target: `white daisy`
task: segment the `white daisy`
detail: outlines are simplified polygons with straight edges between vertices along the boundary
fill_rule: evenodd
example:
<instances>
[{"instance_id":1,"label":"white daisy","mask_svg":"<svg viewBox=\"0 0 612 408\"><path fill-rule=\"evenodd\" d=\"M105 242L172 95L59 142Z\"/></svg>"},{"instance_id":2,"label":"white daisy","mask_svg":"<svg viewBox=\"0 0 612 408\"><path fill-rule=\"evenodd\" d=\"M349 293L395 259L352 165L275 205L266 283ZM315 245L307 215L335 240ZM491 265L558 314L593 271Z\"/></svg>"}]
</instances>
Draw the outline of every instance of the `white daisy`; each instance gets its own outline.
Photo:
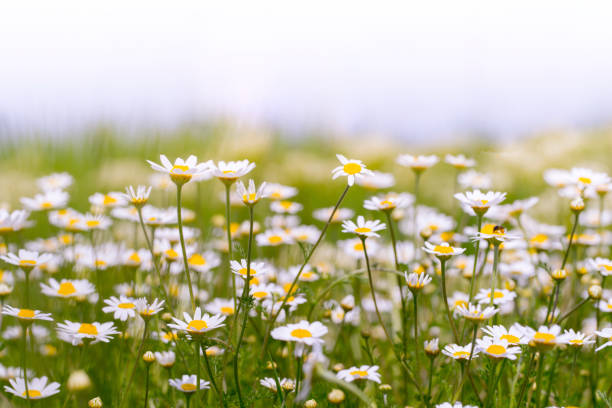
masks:
<instances>
[{"instance_id":1,"label":"white daisy","mask_svg":"<svg viewBox=\"0 0 612 408\"><path fill-rule=\"evenodd\" d=\"M331 219L331 223L339 223L349 219L354 216L354 212L352 209L344 208L338 208ZM318 220L323 222L327 222L330 218L335 207L328 207L313 211L313 217Z\"/></svg>"},{"instance_id":2,"label":"white daisy","mask_svg":"<svg viewBox=\"0 0 612 408\"><path fill-rule=\"evenodd\" d=\"M447 356L456 360L468 360L470 356L470 352L472 348L472 344L468 342L468 344L464 346L460 346L456 344L448 344L443 348L442 353ZM479 353L479 352L475 347L472 355L472 359L477 358Z\"/></svg>"},{"instance_id":3,"label":"white daisy","mask_svg":"<svg viewBox=\"0 0 612 408\"><path fill-rule=\"evenodd\" d=\"M90 340L92 345L99 342L109 342L112 338L112 336L119 333L112 322L98 323L100 322L84 323L72 322L67 320L63 323L57 323L57 329L58 333L64 334L74 346L81 344L82 340Z\"/></svg>"},{"instance_id":4,"label":"white daisy","mask_svg":"<svg viewBox=\"0 0 612 408\"><path fill-rule=\"evenodd\" d=\"M270 208L273 212L281 214L295 214L303 209L303 205L299 203L291 201L283 200L278 200L270 202Z\"/></svg>"},{"instance_id":5,"label":"white daisy","mask_svg":"<svg viewBox=\"0 0 612 408\"><path fill-rule=\"evenodd\" d=\"M210 384L208 381L201 379L200 380L199 388L197 386L197 375L190 375L184 374L181 378L169 379L169 385L182 392L187 393L191 393L195 392L199 389L199 390L210 389Z\"/></svg>"},{"instance_id":6,"label":"white daisy","mask_svg":"<svg viewBox=\"0 0 612 408\"><path fill-rule=\"evenodd\" d=\"M487 355L492 358L497 359L506 358L512 360L516 360L516 354L521 354L521 349L517 346L513 346L506 340L500 340L487 337L485 338L476 340L476 347L482 353Z\"/></svg>"},{"instance_id":7,"label":"white daisy","mask_svg":"<svg viewBox=\"0 0 612 408\"><path fill-rule=\"evenodd\" d=\"M373 171L371 175L365 175L362 177L356 179L356 183L361 186L367 189L373 190L384 189L392 187L395 185L395 179L392 173L385 173L377 171Z\"/></svg>"},{"instance_id":8,"label":"white daisy","mask_svg":"<svg viewBox=\"0 0 612 408\"><path fill-rule=\"evenodd\" d=\"M293 244L293 238L285 230L279 229L271 229L263 232L259 234L257 234L256 238L258 246L277 246L285 244Z\"/></svg>"},{"instance_id":9,"label":"white daisy","mask_svg":"<svg viewBox=\"0 0 612 408\"><path fill-rule=\"evenodd\" d=\"M173 182L180 185L187 183L194 177L203 173L209 171L207 163L197 163L197 157L193 155L189 156L186 161L181 158L177 158L173 165L164 154L160 155L161 165L148 160L147 161L151 166L153 170L168 174Z\"/></svg>"},{"instance_id":10,"label":"white daisy","mask_svg":"<svg viewBox=\"0 0 612 408\"><path fill-rule=\"evenodd\" d=\"M412 272L409 274L405 271L405 279L409 288L412 290L419 290L423 288L431 282L432 280L431 276L426 273L420 273Z\"/></svg>"},{"instance_id":11,"label":"white daisy","mask_svg":"<svg viewBox=\"0 0 612 408\"><path fill-rule=\"evenodd\" d=\"M119 192L110 192L105 194L99 193L95 193L89 197L89 201L92 206L100 208L111 208L125 206L127 203L127 201L124 194Z\"/></svg>"},{"instance_id":12,"label":"white daisy","mask_svg":"<svg viewBox=\"0 0 612 408\"><path fill-rule=\"evenodd\" d=\"M569 329L564 331L564 333L560 337L560 342L565 343L573 347L578 348L587 345L596 343L592 336L588 336L580 331L574 331L573 329Z\"/></svg>"},{"instance_id":13,"label":"white daisy","mask_svg":"<svg viewBox=\"0 0 612 408\"><path fill-rule=\"evenodd\" d=\"M298 192L297 188L276 183L266 183L265 193L270 199L275 200L285 200L295 196Z\"/></svg>"},{"instance_id":14,"label":"white daisy","mask_svg":"<svg viewBox=\"0 0 612 408\"><path fill-rule=\"evenodd\" d=\"M467 168L474 167L476 163L474 159L468 158L465 155L461 154L455 156L448 154L445 157L445 162L451 165L457 169L463 170Z\"/></svg>"},{"instance_id":15,"label":"white daisy","mask_svg":"<svg viewBox=\"0 0 612 408\"><path fill-rule=\"evenodd\" d=\"M60 392L60 384L57 382L48 383L48 378L45 376L28 380L27 389L27 396L26 393L26 386L24 378L13 378L9 379L10 386L4 386L4 391L11 393L20 398L25 399L36 400L49 397Z\"/></svg>"},{"instance_id":16,"label":"white daisy","mask_svg":"<svg viewBox=\"0 0 612 408\"><path fill-rule=\"evenodd\" d=\"M372 366L367 365L363 365L359 367L354 366L347 369L341 370L336 374L338 378L347 382L352 382L356 380L369 380L381 384L381 376L379 372L378 373L379 366L376 365Z\"/></svg>"},{"instance_id":17,"label":"white daisy","mask_svg":"<svg viewBox=\"0 0 612 408\"><path fill-rule=\"evenodd\" d=\"M467 306L463 305L459 305L456 309L460 315L469 320L476 322L481 322L489 319L498 312L498 309L491 307L487 307L483 310L480 304L478 305L474 305L470 302Z\"/></svg>"},{"instance_id":18,"label":"white daisy","mask_svg":"<svg viewBox=\"0 0 612 408\"><path fill-rule=\"evenodd\" d=\"M237 184L237 189L238 193L241 198L243 203L248 206L255 204L267 196L266 184L265 182L261 183L257 189L254 182L251 178L248 184L248 189L240 180Z\"/></svg>"},{"instance_id":19,"label":"white daisy","mask_svg":"<svg viewBox=\"0 0 612 408\"><path fill-rule=\"evenodd\" d=\"M533 341L537 345L549 347L553 347L558 344L563 344L563 338L560 338L561 327L555 324L549 327L542 325L536 331L529 327L525 326L524 330L525 336L529 341Z\"/></svg>"},{"instance_id":20,"label":"white daisy","mask_svg":"<svg viewBox=\"0 0 612 408\"><path fill-rule=\"evenodd\" d=\"M368 220L367 222L363 216L358 216L356 225L352 220L343 221L342 226L342 232L351 233L356 234L361 237L377 237L381 236L376 232L386 228L386 225L378 220Z\"/></svg>"},{"instance_id":21,"label":"white daisy","mask_svg":"<svg viewBox=\"0 0 612 408\"><path fill-rule=\"evenodd\" d=\"M63 208L67 205L69 197L68 193L60 190L51 190L41 194L37 194L32 198L28 198L24 197L20 199L21 202L26 209L30 211L42 211Z\"/></svg>"},{"instance_id":22,"label":"white daisy","mask_svg":"<svg viewBox=\"0 0 612 408\"><path fill-rule=\"evenodd\" d=\"M131 203L134 207L139 208L143 207L148 201L151 192L152 186L138 185L136 189L131 185L126 188L126 193L122 195L125 200Z\"/></svg>"},{"instance_id":23,"label":"white daisy","mask_svg":"<svg viewBox=\"0 0 612 408\"><path fill-rule=\"evenodd\" d=\"M598 257L594 259L588 259L588 262L591 267L599 272L603 276L607 277L612 275L612 260L606 258Z\"/></svg>"},{"instance_id":24,"label":"white daisy","mask_svg":"<svg viewBox=\"0 0 612 408\"><path fill-rule=\"evenodd\" d=\"M380 211L391 211L397 208L405 208L409 206L414 202L414 198L411 194L405 193L395 194L397 193L389 193L379 196L374 196L364 201L364 208L369 210Z\"/></svg>"},{"instance_id":25,"label":"white daisy","mask_svg":"<svg viewBox=\"0 0 612 408\"><path fill-rule=\"evenodd\" d=\"M348 180L348 185L351 186L355 183L355 179L363 177L365 175L373 175L372 171L366 168L366 165L360 160L348 159L344 156L340 154L335 155L341 163L341 165L332 170L332 179L335 179L341 176L347 176Z\"/></svg>"},{"instance_id":26,"label":"white daisy","mask_svg":"<svg viewBox=\"0 0 612 408\"><path fill-rule=\"evenodd\" d=\"M305 320L303 320L298 323L278 327L272 330L271 334L274 339L285 341L293 341L297 343L302 343L311 346L317 343L323 343L324 341L321 337L325 335L329 330L321 323L317 321L311 323Z\"/></svg>"},{"instance_id":27,"label":"white daisy","mask_svg":"<svg viewBox=\"0 0 612 408\"><path fill-rule=\"evenodd\" d=\"M150 304L146 298L138 298L134 303L136 312L144 319L150 319L154 315L160 312L164 308L163 306L165 302L164 300L158 300L156 297Z\"/></svg>"},{"instance_id":28,"label":"white daisy","mask_svg":"<svg viewBox=\"0 0 612 408\"><path fill-rule=\"evenodd\" d=\"M272 391L277 392L276 378L266 377L261 379L260 379L259 383L264 387L269 389ZM291 379L287 378L280 378L279 383L282 389L287 390L293 391L295 387L295 381Z\"/></svg>"},{"instance_id":29,"label":"white daisy","mask_svg":"<svg viewBox=\"0 0 612 408\"><path fill-rule=\"evenodd\" d=\"M71 186L74 180L74 179L67 171L62 173L54 173L44 177L39 178L36 182L39 188L44 191L60 190L64 190Z\"/></svg>"},{"instance_id":30,"label":"white daisy","mask_svg":"<svg viewBox=\"0 0 612 408\"><path fill-rule=\"evenodd\" d=\"M478 188L472 192L458 193L454 195L455 198L465 205L471 208L475 212L482 215L486 213L491 207L499 204L506 198L506 193L490 191L486 193L482 193Z\"/></svg>"},{"instance_id":31,"label":"white daisy","mask_svg":"<svg viewBox=\"0 0 612 408\"><path fill-rule=\"evenodd\" d=\"M185 312L183 314L184 320L180 320L176 318L172 317L174 324L170 323L168 327L173 328L177 330L186 332L192 335L201 335L210 331L226 325L223 323L226 318L226 316L219 314L212 316L208 314L202 314L200 307L196 307L193 317L189 314Z\"/></svg>"},{"instance_id":32,"label":"white daisy","mask_svg":"<svg viewBox=\"0 0 612 408\"><path fill-rule=\"evenodd\" d=\"M434 245L426 241L424 243L425 246L421 248L423 250L428 253L433 255L443 260L449 259L452 255L459 255L465 252L466 248L461 248L451 247L448 243L444 242L439 245Z\"/></svg>"},{"instance_id":33,"label":"white daisy","mask_svg":"<svg viewBox=\"0 0 612 408\"><path fill-rule=\"evenodd\" d=\"M409 167L417 172L421 172L431 167L436 164L439 160L437 156L433 155L425 156L427 155L415 155L406 154L397 156L397 163L405 167Z\"/></svg>"},{"instance_id":34,"label":"white daisy","mask_svg":"<svg viewBox=\"0 0 612 408\"><path fill-rule=\"evenodd\" d=\"M175 362L176 357L174 352L170 350L171 351L154 352L156 362L162 366L163 367L168 368L173 366Z\"/></svg>"},{"instance_id":35,"label":"white daisy","mask_svg":"<svg viewBox=\"0 0 612 408\"><path fill-rule=\"evenodd\" d=\"M596 336L604 338L607 341L599 346L595 351L599 351L609 346L612 346L612 327L608 327L595 332Z\"/></svg>"},{"instance_id":36,"label":"white daisy","mask_svg":"<svg viewBox=\"0 0 612 408\"><path fill-rule=\"evenodd\" d=\"M105 313L113 313L113 318L123 321L136 316L136 308L134 299L122 295L118 298L112 295L109 299L105 299L104 302L107 306L103 307L102 310Z\"/></svg>"},{"instance_id":37,"label":"white daisy","mask_svg":"<svg viewBox=\"0 0 612 408\"><path fill-rule=\"evenodd\" d=\"M30 270L35 267L43 265L52 259L52 254L39 254L38 252L30 251L24 249L20 249L17 255L10 253L6 255L1 255L0 258L1 259L8 263L19 267L23 269Z\"/></svg>"},{"instance_id":38,"label":"white daisy","mask_svg":"<svg viewBox=\"0 0 612 408\"><path fill-rule=\"evenodd\" d=\"M492 179L489 174L483 173L473 170L468 170L458 175L457 179L459 186L463 189L487 189L491 188L492 184Z\"/></svg>"},{"instance_id":39,"label":"white daisy","mask_svg":"<svg viewBox=\"0 0 612 408\"><path fill-rule=\"evenodd\" d=\"M528 340L524 333L524 328L516 322L508 330L503 326L499 325L491 326L487 326L483 328L483 332L488 335L492 340L499 341L503 340L507 341L509 345L516 345L527 344Z\"/></svg>"},{"instance_id":40,"label":"white daisy","mask_svg":"<svg viewBox=\"0 0 612 408\"><path fill-rule=\"evenodd\" d=\"M60 283L52 277L47 284L41 282L40 284L42 293L48 296L67 298L79 298L87 296L95 292L95 286L85 279L74 280L62 279Z\"/></svg>"},{"instance_id":41,"label":"white daisy","mask_svg":"<svg viewBox=\"0 0 612 408\"><path fill-rule=\"evenodd\" d=\"M14 308L8 305L4 305L2 310L2 314L12 316L18 318L20 321L28 323L34 320L40 320L53 321L50 313L44 313L38 310L24 309Z\"/></svg>"},{"instance_id":42,"label":"white daisy","mask_svg":"<svg viewBox=\"0 0 612 408\"><path fill-rule=\"evenodd\" d=\"M497 287L494 291L493 300L493 304L499 306L513 302L516 297L517 296L515 292L504 289L497 289ZM478 303L483 304L490 304L491 300L491 288L482 288L474 298Z\"/></svg>"},{"instance_id":43,"label":"white daisy","mask_svg":"<svg viewBox=\"0 0 612 408\"><path fill-rule=\"evenodd\" d=\"M223 181L229 182L233 182L252 171L256 167L255 163L252 163L245 159L240 161L232 161L228 162L220 161L215 164L212 160L207 163L212 175Z\"/></svg>"}]
</instances>

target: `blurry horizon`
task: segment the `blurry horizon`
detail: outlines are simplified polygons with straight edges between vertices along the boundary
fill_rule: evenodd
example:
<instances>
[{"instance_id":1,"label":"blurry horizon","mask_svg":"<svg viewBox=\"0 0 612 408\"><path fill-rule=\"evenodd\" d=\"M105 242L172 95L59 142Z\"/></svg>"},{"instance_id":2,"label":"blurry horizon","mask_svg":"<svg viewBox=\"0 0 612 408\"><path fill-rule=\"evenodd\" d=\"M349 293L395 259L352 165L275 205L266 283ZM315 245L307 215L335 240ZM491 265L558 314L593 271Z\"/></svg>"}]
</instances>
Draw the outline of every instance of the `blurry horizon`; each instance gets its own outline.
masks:
<instances>
[{"instance_id":1,"label":"blurry horizon","mask_svg":"<svg viewBox=\"0 0 612 408\"><path fill-rule=\"evenodd\" d=\"M55 2L14 2L4 5L0 23L3 62L0 66L0 137L27 132L56 134L71 133L102 123L128 129L174 128L185 123L225 120L280 129L296 137L314 130L345 133L373 133L414 142L447 140L457 135L476 134L496 138L514 138L552 129L579 129L612 124L612 58L608 43L612 35L612 5L605 2L566 3L549 1L533 2L382 2L377 4L344 1L299 3L278 1L248 2L201 2L93 1L60 0Z\"/></svg>"}]
</instances>

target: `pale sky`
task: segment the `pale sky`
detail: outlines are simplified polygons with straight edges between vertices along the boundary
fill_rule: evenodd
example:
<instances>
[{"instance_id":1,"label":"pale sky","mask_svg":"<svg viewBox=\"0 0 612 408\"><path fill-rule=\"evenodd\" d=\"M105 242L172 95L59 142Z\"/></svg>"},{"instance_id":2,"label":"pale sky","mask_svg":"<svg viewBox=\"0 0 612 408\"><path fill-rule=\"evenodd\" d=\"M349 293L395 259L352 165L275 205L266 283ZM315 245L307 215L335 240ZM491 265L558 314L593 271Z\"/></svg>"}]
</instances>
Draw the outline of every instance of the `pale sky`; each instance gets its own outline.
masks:
<instances>
[{"instance_id":1,"label":"pale sky","mask_svg":"<svg viewBox=\"0 0 612 408\"><path fill-rule=\"evenodd\" d=\"M440 139L469 131L482 131L510 138L549 128L593 126L609 123L612 118L612 3L605 1L369 1L299 1L277 0L247 1L140 1L25 0L3 3L0 14L0 135L8 130L44 130L59 133L106 121L129 127L172 127L186 120L224 117L247 123L279 125L296 134L320 128L344 132L377 132L410 139Z\"/></svg>"}]
</instances>

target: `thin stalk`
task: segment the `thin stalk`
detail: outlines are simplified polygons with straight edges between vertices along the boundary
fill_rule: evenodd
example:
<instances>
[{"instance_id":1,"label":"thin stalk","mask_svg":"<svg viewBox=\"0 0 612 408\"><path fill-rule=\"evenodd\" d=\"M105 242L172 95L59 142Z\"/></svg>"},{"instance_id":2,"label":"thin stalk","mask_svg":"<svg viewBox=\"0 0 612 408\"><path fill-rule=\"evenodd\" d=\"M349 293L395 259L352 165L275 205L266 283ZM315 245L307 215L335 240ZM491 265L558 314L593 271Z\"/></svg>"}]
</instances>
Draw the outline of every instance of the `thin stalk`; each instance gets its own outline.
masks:
<instances>
[{"instance_id":1,"label":"thin stalk","mask_svg":"<svg viewBox=\"0 0 612 408\"><path fill-rule=\"evenodd\" d=\"M544 361L544 353L540 352L539 353L539 357L537 374L536 381L536 389L535 393L536 403L536 408L540 408L541 406L541 393L542 387L541 378L543 369Z\"/></svg>"},{"instance_id":2,"label":"thin stalk","mask_svg":"<svg viewBox=\"0 0 612 408\"><path fill-rule=\"evenodd\" d=\"M30 307L30 303L29 286L30 288L29 277L30 273L29 270L24 270L25 278L25 302L26 308L29 308Z\"/></svg>"},{"instance_id":3,"label":"thin stalk","mask_svg":"<svg viewBox=\"0 0 612 408\"><path fill-rule=\"evenodd\" d=\"M463 387L465 383L465 379L470 375L469 372L470 367L473 356L473 352L474 352L477 334L478 328L478 324L474 324L473 334L472 339L470 352L466 366L464 371L462 377L460 384L453 398L453 402L457 401L459 395L462 391ZM477 391L475 388L475 392L477 396Z\"/></svg>"},{"instance_id":4,"label":"thin stalk","mask_svg":"<svg viewBox=\"0 0 612 408\"><path fill-rule=\"evenodd\" d=\"M22 325L23 339L22 359L25 388L26 398L28 405L28 407L32 408L32 401L30 397L28 380L27 371L27 357L26 359L27 351L27 334L28 328L26 325Z\"/></svg>"},{"instance_id":5,"label":"thin stalk","mask_svg":"<svg viewBox=\"0 0 612 408\"><path fill-rule=\"evenodd\" d=\"M494 249L494 255L493 268L491 278L491 286L490 284L491 290L489 295L490 297L490 307L494 306L495 293L496 285L497 272L500 254L500 243L496 239L493 243Z\"/></svg>"},{"instance_id":6,"label":"thin stalk","mask_svg":"<svg viewBox=\"0 0 612 408\"><path fill-rule=\"evenodd\" d=\"M441 278L442 284L443 298L447 315L451 329L452 329L454 340L457 344L458 340L458 333L453 320L451 312L449 307L446 288L446 259L439 258L441 267Z\"/></svg>"},{"instance_id":7,"label":"thin stalk","mask_svg":"<svg viewBox=\"0 0 612 408\"><path fill-rule=\"evenodd\" d=\"M560 357L561 351L557 349L556 354L552 366L549 371L547 388L544 400L544 403L547 404L549 400L552 389L553 379L556 369L558 361Z\"/></svg>"},{"instance_id":8,"label":"thin stalk","mask_svg":"<svg viewBox=\"0 0 612 408\"><path fill-rule=\"evenodd\" d=\"M148 320L145 320L143 335L137 352L134 364L132 368L130 377L125 390L123 394L121 402L119 406L121 408L128 399L128 395L135 376L137 366L140 359L147 335L148 327Z\"/></svg>"},{"instance_id":9,"label":"thin stalk","mask_svg":"<svg viewBox=\"0 0 612 408\"><path fill-rule=\"evenodd\" d=\"M522 402L529 382L529 377L535 360L535 356L536 352L535 351L531 353L531 354L527 369L525 373L525 378L521 387L520 393L519 395L517 407L521 407Z\"/></svg>"},{"instance_id":10,"label":"thin stalk","mask_svg":"<svg viewBox=\"0 0 612 408\"><path fill-rule=\"evenodd\" d=\"M337 202L319 236L317 240L306 257L288 290L288 294L291 294L302 272L316 249L322 240L328 228L332 221L335 214L344 198L349 191L350 185L347 185ZM270 317L270 321L267 328L262 347L261 358L263 358L266 354L267 346L269 341L270 333L279 314L285 305L289 296L285 296L281 304L276 313L272 312Z\"/></svg>"},{"instance_id":11,"label":"thin stalk","mask_svg":"<svg viewBox=\"0 0 612 408\"><path fill-rule=\"evenodd\" d=\"M419 383L420 381L420 365L419 352L420 346L419 348L418 333L418 312L417 291L413 291L414 318L414 336L415 352L415 356L416 378ZM372 292L374 298L374 290L372 286ZM376 306L376 300L375 303ZM382 326L382 320L381 323Z\"/></svg>"},{"instance_id":12,"label":"thin stalk","mask_svg":"<svg viewBox=\"0 0 612 408\"><path fill-rule=\"evenodd\" d=\"M564 256L560 269L564 269L565 266L568 258L571 246L572 246L573 240L578 223L579 217L579 212L576 212L574 221L567 248L565 252Z\"/></svg>"},{"instance_id":13,"label":"thin stalk","mask_svg":"<svg viewBox=\"0 0 612 408\"><path fill-rule=\"evenodd\" d=\"M228 271L231 271L231 260L233 259L232 250L231 223L230 187L232 183L228 182L224 182L225 187L226 215L226 229L228 245ZM232 286L233 290L232 293L234 306L234 310L237 311L236 281L235 274L231 273L232 281Z\"/></svg>"},{"instance_id":14,"label":"thin stalk","mask_svg":"<svg viewBox=\"0 0 612 408\"><path fill-rule=\"evenodd\" d=\"M221 393L217 385L211 368L206 350L203 350L204 359L205 365L205 367L209 376L211 384L212 384L213 388L217 394L218 394L221 399L223 398Z\"/></svg>"},{"instance_id":15,"label":"thin stalk","mask_svg":"<svg viewBox=\"0 0 612 408\"><path fill-rule=\"evenodd\" d=\"M475 252L474 256L473 269L469 289L469 302L471 302L473 295L475 283L478 260L480 249L480 238L476 242ZM482 215L477 212L477 219L478 233L482 227Z\"/></svg>"},{"instance_id":16,"label":"thin stalk","mask_svg":"<svg viewBox=\"0 0 612 408\"><path fill-rule=\"evenodd\" d=\"M421 173L420 171L415 171L414 198L414 202L412 218L413 234L413 248L415 249L414 254L414 262L418 261L419 251L416 250L417 248L418 233L419 233L417 226L417 213L419 197L419 185Z\"/></svg>"},{"instance_id":17,"label":"thin stalk","mask_svg":"<svg viewBox=\"0 0 612 408\"><path fill-rule=\"evenodd\" d=\"M558 281L555 281L555 285L549 299L546 315L544 323L545 324L547 325L550 319L551 321L553 316L554 318L554 312L551 316L552 305L560 284Z\"/></svg>"},{"instance_id":18,"label":"thin stalk","mask_svg":"<svg viewBox=\"0 0 612 408\"><path fill-rule=\"evenodd\" d=\"M503 372L507 362L507 358L503 358L502 364L500 368L499 373L496 377L492 387L490 391L492 393L493 405L494 406L496 406L496 397L499 393L497 392L497 388L501 377L502 377Z\"/></svg>"},{"instance_id":19,"label":"thin stalk","mask_svg":"<svg viewBox=\"0 0 612 408\"><path fill-rule=\"evenodd\" d=\"M429 378L428 382L427 401L427 405L431 407L431 397L433 378L433 374L434 362L435 358L434 357L430 357Z\"/></svg>"},{"instance_id":20,"label":"thin stalk","mask_svg":"<svg viewBox=\"0 0 612 408\"><path fill-rule=\"evenodd\" d=\"M195 355L196 365L196 388L194 393L195 395L195 406L196 408L199 404L199 399L198 394L200 391L200 354L201 344L198 338L194 343L195 352L196 356Z\"/></svg>"},{"instance_id":21,"label":"thin stalk","mask_svg":"<svg viewBox=\"0 0 612 408\"><path fill-rule=\"evenodd\" d=\"M146 378L145 382L146 386L145 391L144 408L147 408L148 403L149 385L149 380L150 364L147 364L146 373Z\"/></svg>"},{"instance_id":22,"label":"thin stalk","mask_svg":"<svg viewBox=\"0 0 612 408\"><path fill-rule=\"evenodd\" d=\"M177 214L179 234L183 260L184 262L184 270L186 278L188 285L192 310L195 310L196 306L189 269L188 261L185 244L183 233L182 215L181 206L181 199L182 185L177 184Z\"/></svg>"}]
</instances>

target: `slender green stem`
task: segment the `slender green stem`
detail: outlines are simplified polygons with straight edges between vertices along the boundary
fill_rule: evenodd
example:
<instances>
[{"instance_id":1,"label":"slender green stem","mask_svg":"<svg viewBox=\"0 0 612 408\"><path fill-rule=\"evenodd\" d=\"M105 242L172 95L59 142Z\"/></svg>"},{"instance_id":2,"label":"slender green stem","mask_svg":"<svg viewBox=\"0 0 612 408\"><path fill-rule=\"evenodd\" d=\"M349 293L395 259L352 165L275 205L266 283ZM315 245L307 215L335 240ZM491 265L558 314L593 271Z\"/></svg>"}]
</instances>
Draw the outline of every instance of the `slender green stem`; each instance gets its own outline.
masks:
<instances>
[{"instance_id":1,"label":"slender green stem","mask_svg":"<svg viewBox=\"0 0 612 408\"><path fill-rule=\"evenodd\" d=\"M182 185L177 184L177 214L179 234L180 241L184 266L184 271L188 285L189 291L192 310L195 310L196 306L193 291L189 268L188 261L185 244L183 232L182 216L181 203L181 199Z\"/></svg>"},{"instance_id":2,"label":"slender green stem","mask_svg":"<svg viewBox=\"0 0 612 408\"><path fill-rule=\"evenodd\" d=\"M127 400L129 399L128 395L135 376L137 366L142 356L142 351L147 337L148 329L148 320L145 320L143 335L137 352L134 364L132 368L130 377L125 390L119 407L122 407Z\"/></svg>"},{"instance_id":3,"label":"slender green stem","mask_svg":"<svg viewBox=\"0 0 612 408\"><path fill-rule=\"evenodd\" d=\"M572 244L576 229L578 224L579 218L579 212L576 212L574 221L567 248L564 255L562 263L560 269L564 269L567 261Z\"/></svg>"},{"instance_id":4,"label":"slender green stem","mask_svg":"<svg viewBox=\"0 0 612 408\"><path fill-rule=\"evenodd\" d=\"M199 404L199 400L200 400L199 396L200 388L200 354L201 344L198 338L194 341L196 368L196 388L194 393L195 395L195 406L196 408Z\"/></svg>"},{"instance_id":5,"label":"slender green stem","mask_svg":"<svg viewBox=\"0 0 612 408\"><path fill-rule=\"evenodd\" d=\"M497 271L499 262L500 252L500 242L496 240L493 242L494 250L494 255L493 268L491 278L491 290L489 295L490 299L490 307L494 307L495 291L496 287Z\"/></svg>"},{"instance_id":6,"label":"slender green stem","mask_svg":"<svg viewBox=\"0 0 612 408\"><path fill-rule=\"evenodd\" d=\"M503 374L503 372L507 362L507 360L505 357L502 362L501 366L499 370L499 374L496 376L494 381L493 386L490 391L491 393L492 401L492 405L497 407L496 402L496 397L499 393L497 391L498 385L501 378Z\"/></svg>"},{"instance_id":7,"label":"slender green stem","mask_svg":"<svg viewBox=\"0 0 612 408\"><path fill-rule=\"evenodd\" d=\"M25 388L26 399L28 404L28 407L32 408L32 401L30 397L28 380L27 369L27 336L28 328L26 324L22 325L23 339L22 359ZM26 276L28 275L26 272Z\"/></svg>"},{"instance_id":8,"label":"slender green stem","mask_svg":"<svg viewBox=\"0 0 612 408\"><path fill-rule=\"evenodd\" d=\"M349 192L350 185L347 185L337 202L319 236L317 240L309 252L300 268L286 294L291 294L305 267L316 249L322 240L333 219L333 218L345 196ZM269 341L270 333L279 314L283 309L289 297L285 295L277 312L272 311L271 313L270 320L262 346L261 359L266 355L267 346Z\"/></svg>"},{"instance_id":9,"label":"slender green stem","mask_svg":"<svg viewBox=\"0 0 612 408\"><path fill-rule=\"evenodd\" d=\"M560 283L557 281L555 281L555 285L551 294L549 298L546 315L544 322L546 325L553 319L554 315L554 310L552 315L551 313L552 308L553 310L553 302L559 287Z\"/></svg>"},{"instance_id":10,"label":"slender green stem","mask_svg":"<svg viewBox=\"0 0 612 408\"><path fill-rule=\"evenodd\" d=\"M407 331L406 322L407 308L404 287L402 281L402 277L398 275L396 278L397 283L400 294L401 306L401 320L403 353L407 354L407 339L408 335ZM384 211L386 216L391 239L394 258L394 262L396 271L400 271L400 267L397 252L397 243L394 228L393 221L390 210Z\"/></svg>"},{"instance_id":11,"label":"slender green stem","mask_svg":"<svg viewBox=\"0 0 612 408\"><path fill-rule=\"evenodd\" d=\"M146 383L145 389L144 408L147 408L148 404L149 384L149 380L150 366L151 365L147 364L146 372L146 376L145 385Z\"/></svg>"},{"instance_id":12,"label":"slender green stem","mask_svg":"<svg viewBox=\"0 0 612 408\"><path fill-rule=\"evenodd\" d=\"M216 383L209 360L206 350L203 350L204 360L206 369L210 379L210 381L215 391L219 396L222 400L223 397Z\"/></svg>"},{"instance_id":13,"label":"slender green stem","mask_svg":"<svg viewBox=\"0 0 612 408\"><path fill-rule=\"evenodd\" d=\"M466 366L459 386L453 398L453 402L457 401L459 394L462 392L466 377L470 375L469 371L474 352L477 334L478 328L478 324L475 323L474 326L472 339L470 352ZM476 388L474 391L478 394Z\"/></svg>"},{"instance_id":14,"label":"slender green stem","mask_svg":"<svg viewBox=\"0 0 612 408\"><path fill-rule=\"evenodd\" d=\"M541 378L543 370L544 362L544 358L545 354L540 351L539 353L539 357L537 373L536 382L536 389L535 393L536 403L536 408L540 408L541 406L541 395L542 385Z\"/></svg>"},{"instance_id":15,"label":"slender green stem","mask_svg":"<svg viewBox=\"0 0 612 408\"><path fill-rule=\"evenodd\" d=\"M426 402L428 406L431 406L431 397L433 380L434 362L435 358L434 357L430 357L429 377L428 384L427 400Z\"/></svg>"},{"instance_id":16,"label":"slender green stem","mask_svg":"<svg viewBox=\"0 0 612 408\"><path fill-rule=\"evenodd\" d=\"M475 249L473 267L472 275L471 277L469 289L469 302L471 302L473 295L475 285L478 260L479 255L480 251L480 239L475 241ZM482 227L482 215L476 212L477 216L477 221L478 233Z\"/></svg>"},{"instance_id":17,"label":"slender green stem","mask_svg":"<svg viewBox=\"0 0 612 408\"><path fill-rule=\"evenodd\" d=\"M455 343L458 342L458 333L454 323L448 301L446 287L446 259L440 258L442 287L443 297L444 302L446 311L450 326L452 330Z\"/></svg>"},{"instance_id":18,"label":"slender green stem","mask_svg":"<svg viewBox=\"0 0 612 408\"><path fill-rule=\"evenodd\" d=\"M417 216L419 197L419 186L421 171L415 171L414 197L413 212L412 216L413 238L413 246L415 250L414 253L414 262L418 261L419 252L417 249L418 235L419 233L417 225Z\"/></svg>"},{"instance_id":19,"label":"slender green stem","mask_svg":"<svg viewBox=\"0 0 612 408\"><path fill-rule=\"evenodd\" d=\"M520 392L518 400L517 407L521 407L522 402L529 383L529 378L531 374L531 370L532 370L535 359L536 352L534 350L531 354L529 362L525 374L525 378L523 381Z\"/></svg>"},{"instance_id":20,"label":"slender green stem","mask_svg":"<svg viewBox=\"0 0 612 408\"><path fill-rule=\"evenodd\" d=\"M556 352L555 358L551 367L549 370L548 375L548 381L547 388L544 400L544 403L547 404L549 400L552 389L553 379L556 369L559 358L560 358L561 350L557 349Z\"/></svg>"},{"instance_id":21,"label":"slender green stem","mask_svg":"<svg viewBox=\"0 0 612 408\"><path fill-rule=\"evenodd\" d=\"M224 181L225 188L226 214L226 228L228 248L228 271L231 271L231 262L233 258L231 228L231 211L230 194L231 182ZM236 275L230 272L232 279L232 294L234 306L234 310L237 311L236 279Z\"/></svg>"},{"instance_id":22,"label":"slender green stem","mask_svg":"<svg viewBox=\"0 0 612 408\"><path fill-rule=\"evenodd\" d=\"M420 367L419 350L420 350L418 338L418 310L417 291L413 291L414 320L414 334L415 356L416 380L420 383ZM374 290L372 286L372 293ZM382 326L382 321L381 324Z\"/></svg>"}]
</instances>

